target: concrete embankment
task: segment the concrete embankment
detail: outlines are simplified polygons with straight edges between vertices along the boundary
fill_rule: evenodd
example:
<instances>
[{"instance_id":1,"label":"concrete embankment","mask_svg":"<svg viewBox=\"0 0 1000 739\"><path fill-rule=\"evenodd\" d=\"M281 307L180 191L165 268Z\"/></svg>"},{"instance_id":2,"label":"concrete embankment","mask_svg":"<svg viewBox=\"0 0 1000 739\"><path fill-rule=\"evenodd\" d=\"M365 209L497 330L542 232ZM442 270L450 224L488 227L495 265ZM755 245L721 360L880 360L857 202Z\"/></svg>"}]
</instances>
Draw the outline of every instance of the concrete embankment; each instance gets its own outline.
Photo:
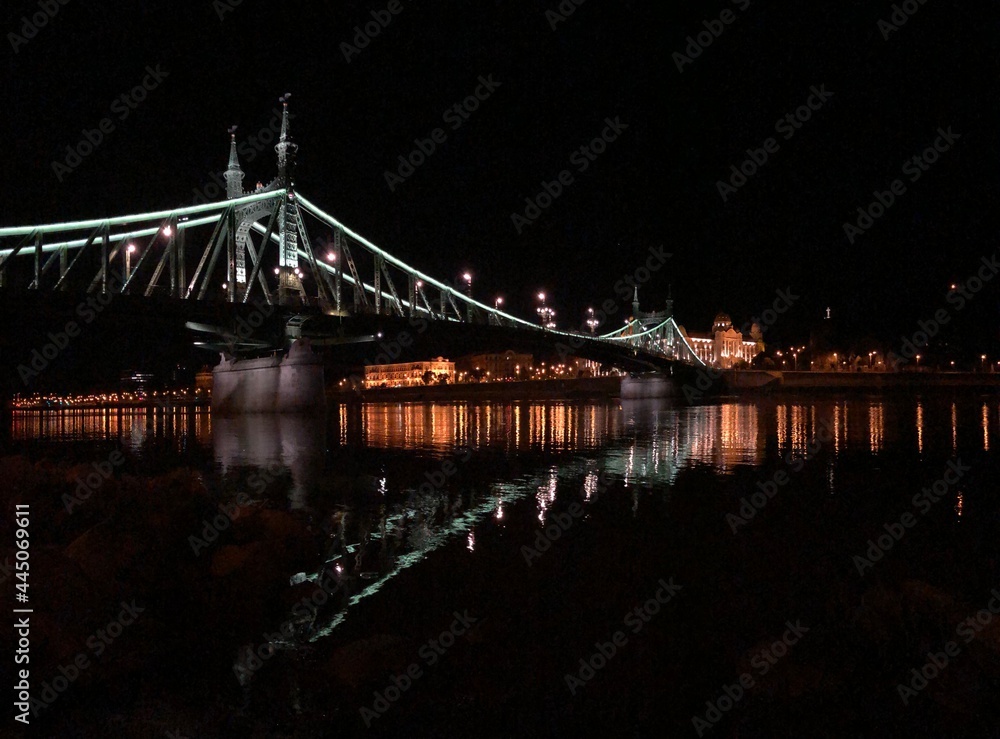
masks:
<instances>
[{"instance_id":1,"label":"concrete embankment","mask_svg":"<svg viewBox=\"0 0 1000 739\"><path fill-rule=\"evenodd\" d=\"M992 391L1000 390L1000 374L951 372L832 372L743 370L723 373L723 384L728 391L737 393L768 391L793 392L821 392L826 391L849 392L915 392L957 390Z\"/></svg>"}]
</instances>

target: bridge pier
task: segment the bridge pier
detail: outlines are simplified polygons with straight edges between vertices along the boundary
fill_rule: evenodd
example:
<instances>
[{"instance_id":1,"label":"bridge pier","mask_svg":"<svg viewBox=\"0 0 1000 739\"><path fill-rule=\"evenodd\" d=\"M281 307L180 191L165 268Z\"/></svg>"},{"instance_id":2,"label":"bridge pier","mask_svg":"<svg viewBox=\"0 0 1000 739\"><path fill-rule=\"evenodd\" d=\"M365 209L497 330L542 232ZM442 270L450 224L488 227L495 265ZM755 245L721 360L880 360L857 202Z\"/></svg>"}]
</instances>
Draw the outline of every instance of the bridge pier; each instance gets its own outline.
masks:
<instances>
[{"instance_id":1,"label":"bridge pier","mask_svg":"<svg viewBox=\"0 0 1000 739\"><path fill-rule=\"evenodd\" d=\"M677 386L674 378L663 373L646 373L639 375L626 375L621 378L621 400L661 398L671 397L677 394Z\"/></svg>"},{"instance_id":2,"label":"bridge pier","mask_svg":"<svg viewBox=\"0 0 1000 739\"><path fill-rule=\"evenodd\" d=\"M313 354L308 340L301 339L294 342L287 355L243 360L225 358L213 371L212 412L223 417L250 413L271 414L325 414L326 408L324 370L321 358Z\"/></svg>"}]
</instances>

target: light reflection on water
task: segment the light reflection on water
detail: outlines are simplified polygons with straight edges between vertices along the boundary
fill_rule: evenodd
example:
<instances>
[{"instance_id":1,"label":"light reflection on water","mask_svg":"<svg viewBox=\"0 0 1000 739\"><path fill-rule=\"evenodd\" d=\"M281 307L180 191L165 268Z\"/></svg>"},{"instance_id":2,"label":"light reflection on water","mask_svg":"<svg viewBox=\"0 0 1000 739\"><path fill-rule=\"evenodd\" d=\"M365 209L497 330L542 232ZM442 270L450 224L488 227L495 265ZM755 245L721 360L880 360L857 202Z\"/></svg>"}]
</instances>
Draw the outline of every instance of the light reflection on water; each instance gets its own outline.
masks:
<instances>
[{"instance_id":1,"label":"light reflection on water","mask_svg":"<svg viewBox=\"0 0 1000 739\"><path fill-rule=\"evenodd\" d=\"M989 451L991 426L1000 416L1000 399L844 399L768 398L697 405L667 401L589 402L381 403L333 407L327 420L292 416L214 418L205 410L16 411L10 433L14 441L38 443L116 442L140 455L167 445L178 450L194 444L211 454L219 471L276 465L289 472L287 496L290 509L321 512L314 519L331 532L331 546L322 563L302 577L316 582L326 571L353 582L352 596L311 624L308 639L314 643L336 629L360 600L378 594L384 584L404 571L426 562L428 554L456 541L466 556L477 556L486 546L493 530L529 514L535 526L552 526L552 508L569 495L589 509L600 497L605 479L625 487L635 516L644 490L668 492L682 472L696 468L721 475L815 453L818 434L830 434L823 446L826 468L825 492L836 495L835 460L847 454L878 456L890 452L949 455L963 450ZM482 487L458 489L451 481L428 485L425 470L439 471L450 461L461 469L460 449L480 453L536 460L511 480L464 468ZM350 501L330 495L329 481L358 449L383 462L364 471L373 479L370 498ZM962 517L964 502L961 491L956 491L955 516ZM405 466L406 459L419 461L416 470Z\"/></svg>"},{"instance_id":2,"label":"light reflection on water","mask_svg":"<svg viewBox=\"0 0 1000 739\"><path fill-rule=\"evenodd\" d=\"M580 453L639 438L642 443L630 445L625 468L628 475L669 477L686 466L706 465L724 474L741 465L759 466L770 449L803 457L821 429L829 433L832 454L862 451L878 454L888 448L911 448L922 455L928 446L949 442L951 454L957 453L962 434L978 426L975 436L963 440L976 448L989 452L991 424L1000 416L1000 399L972 399L967 403L918 399L886 402L880 399L767 400L723 402L696 406L666 401L585 402L383 403L335 407L327 421L291 416L253 416L213 419L208 409L178 408L170 409L116 408L93 410L14 411L10 438L16 442L114 441L139 454L151 441L170 443L179 450L192 443L212 452L223 470L235 465L280 463L293 467L299 459L321 457L336 448L408 450L443 459L457 448L490 449L506 452Z\"/></svg>"}]
</instances>

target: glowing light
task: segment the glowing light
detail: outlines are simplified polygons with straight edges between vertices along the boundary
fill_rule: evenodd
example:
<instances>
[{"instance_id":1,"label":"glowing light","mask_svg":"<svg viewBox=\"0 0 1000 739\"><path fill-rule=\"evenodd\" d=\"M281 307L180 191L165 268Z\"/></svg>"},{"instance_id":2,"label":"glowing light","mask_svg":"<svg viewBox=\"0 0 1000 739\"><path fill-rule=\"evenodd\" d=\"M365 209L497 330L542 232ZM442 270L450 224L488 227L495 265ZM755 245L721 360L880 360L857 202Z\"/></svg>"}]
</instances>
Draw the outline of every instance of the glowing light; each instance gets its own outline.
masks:
<instances>
[{"instance_id":1,"label":"glowing light","mask_svg":"<svg viewBox=\"0 0 1000 739\"><path fill-rule=\"evenodd\" d=\"M246 196L238 199L192 206L174 211L158 211L149 213L103 219L96 219L39 226L0 228L0 237L19 236L28 235L35 231L44 234L71 230L94 229L105 225L112 226L124 225L141 221L162 220L172 216L183 214L191 215L201 213L222 210L231 206L238 206L276 198L285 194L286 190L282 189L263 194ZM203 225L214 220L210 218L199 222L191 222L190 225ZM157 229L142 232L144 236L156 233Z\"/></svg>"},{"instance_id":2,"label":"glowing light","mask_svg":"<svg viewBox=\"0 0 1000 739\"><path fill-rule=\"evenodd\" d=\"M130 243L127 247L127 250L129 254L135 253L136 249L135 245Z\"/></svg>"},{"instance_id":3,"label":"glowing light","mask_svg":"<svg viewBox=\"0 0 1000 739\"><path fill-rule=\"evenodd\" d=\"M163 228L163 232L164 236L169 237L171 236L173 232L171 226L168 225Z\"/></svg>"}]
</instances>

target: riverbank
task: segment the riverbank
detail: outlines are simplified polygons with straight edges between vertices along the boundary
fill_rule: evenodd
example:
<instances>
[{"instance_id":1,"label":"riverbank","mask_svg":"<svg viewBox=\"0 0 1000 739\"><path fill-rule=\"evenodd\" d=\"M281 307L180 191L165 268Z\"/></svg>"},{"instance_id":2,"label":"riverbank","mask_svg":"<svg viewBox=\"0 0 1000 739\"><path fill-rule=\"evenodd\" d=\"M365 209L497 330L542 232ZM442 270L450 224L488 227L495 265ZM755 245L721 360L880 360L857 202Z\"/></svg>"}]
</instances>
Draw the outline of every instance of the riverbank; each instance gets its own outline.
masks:
<instances>
[{"instance_id":1,"label":"riverbank","mask_svg":"<svg viewBox=\"0 0 1000 739\"><path fill-rule=\"evenodd\" d=\"M594 378L477 383L370 389L359 392L328 388L327 399L334 402L361 400L372 402L399 402L489 400L556 400L666 397L682 393L684 384L661 375L650 374L637 377L628 377L623 389L624 378L617 376ZM742 395L754 395L773 392L912 393L947 391L963 391L986 392L1000 390L1000 374L947 372L867 373L792 371L736 370L723 372L721 379L703 390L695 383L690 383L706 395L721 392Z\"/></svg>"},{"instance_id":2,"label":"riverbank","mask_svg":"<svg viewBox=\"0 0 1000 739\"><path fill-rule=\"evenodd\" d=\"M741 370L723 373L723 384L727 390L738 393L771 392L822 392L826 391L845 392L855 391L876 393L891 392L924 392L954 390L994 391L1000 389L1000 374L957 372L830 372Z\"/></svg>"}]
</instances>

